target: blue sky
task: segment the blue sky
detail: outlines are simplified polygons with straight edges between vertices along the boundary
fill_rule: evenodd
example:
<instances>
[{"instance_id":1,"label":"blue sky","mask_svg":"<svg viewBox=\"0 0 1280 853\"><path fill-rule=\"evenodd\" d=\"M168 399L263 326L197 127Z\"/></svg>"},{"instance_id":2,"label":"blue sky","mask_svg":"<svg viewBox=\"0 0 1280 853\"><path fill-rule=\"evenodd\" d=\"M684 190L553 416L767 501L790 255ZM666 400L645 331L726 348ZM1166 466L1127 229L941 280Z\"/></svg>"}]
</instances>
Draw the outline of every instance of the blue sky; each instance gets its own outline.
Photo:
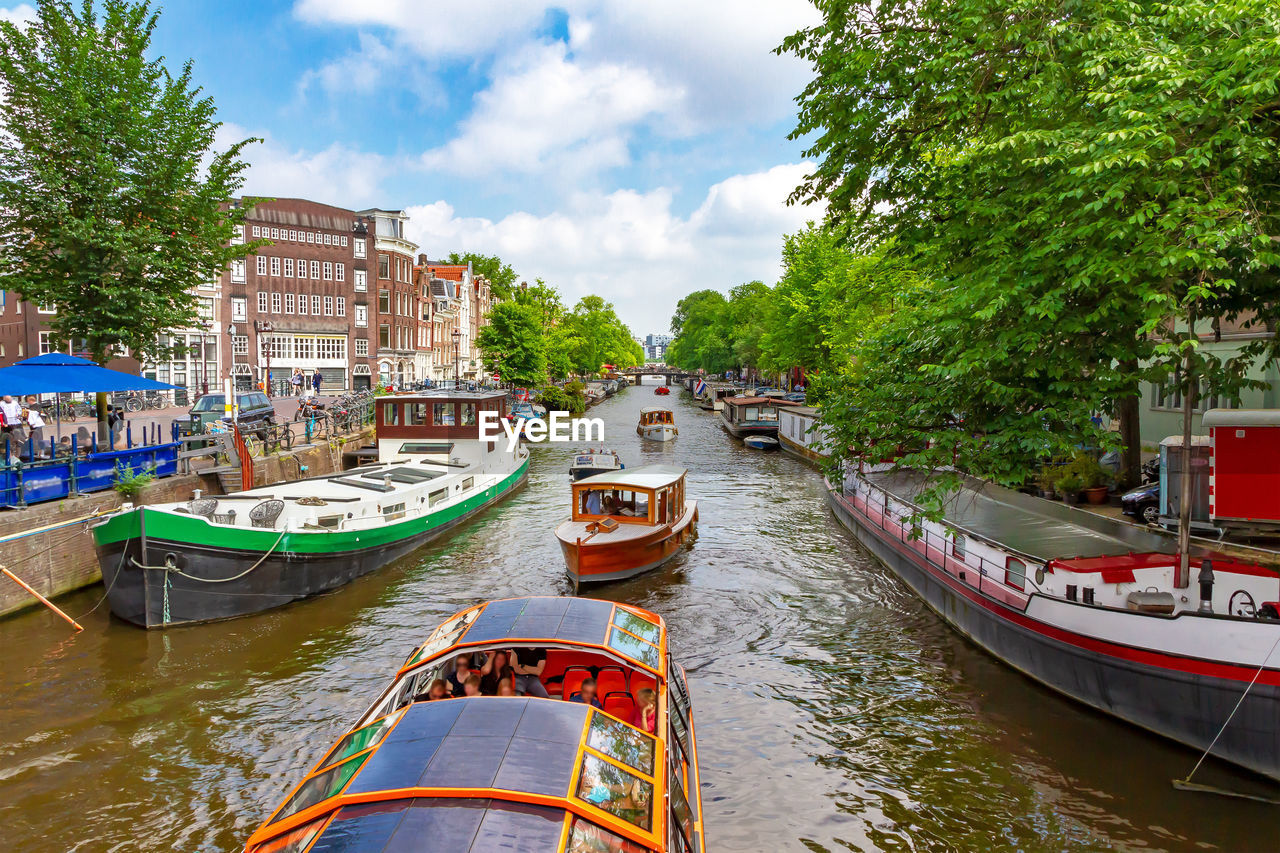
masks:
<instances>
[{"instance_id":1,"label":"blue sky","mask_svg":"<svg viewBox=\"0 0 1280 853\"><path fill-rule=\"evenodd\" d=\"M781 237L821 212L783 204L804 171L800 144L785 140L795 116L792 100L809 76L801 62L771 53L786 35L817 17L804 0L652 0L648 2L499 0L483 3L438 3L427 0L173 0L165 4L154 44L174 65L193 58L196 78L218 103L224 142L256 135L266 141L251 148L248 193L276 197L299 196L351 207L405 208L410 214L409 234L434 258L456 249L499 254L530 280L540 277L559 287L568 303L592 291L612 301L637 335L666 330L676 300L693 289L777 278ZM0 0L0 18L29 16L31 6Z\"/></svg>"}]
</instances>

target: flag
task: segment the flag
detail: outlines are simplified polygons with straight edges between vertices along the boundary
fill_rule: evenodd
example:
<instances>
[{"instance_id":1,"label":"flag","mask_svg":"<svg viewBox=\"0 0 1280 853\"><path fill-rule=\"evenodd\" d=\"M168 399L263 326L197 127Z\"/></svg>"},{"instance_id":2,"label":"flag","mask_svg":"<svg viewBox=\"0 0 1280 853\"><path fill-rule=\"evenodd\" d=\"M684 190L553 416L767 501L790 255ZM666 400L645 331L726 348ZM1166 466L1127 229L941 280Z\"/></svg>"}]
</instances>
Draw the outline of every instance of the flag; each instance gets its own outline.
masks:
<instances>
[{"instance_id":1,"label":"flag","mask_svg":"<svg viewBox=\"0 0 1280 853\"><path fill-rule=\"evenodd\" d=\"M707 388L706 384L703 380L699 379L694 389L694 394L699 397L703 395Z\"/></svg>"}]
</instances>

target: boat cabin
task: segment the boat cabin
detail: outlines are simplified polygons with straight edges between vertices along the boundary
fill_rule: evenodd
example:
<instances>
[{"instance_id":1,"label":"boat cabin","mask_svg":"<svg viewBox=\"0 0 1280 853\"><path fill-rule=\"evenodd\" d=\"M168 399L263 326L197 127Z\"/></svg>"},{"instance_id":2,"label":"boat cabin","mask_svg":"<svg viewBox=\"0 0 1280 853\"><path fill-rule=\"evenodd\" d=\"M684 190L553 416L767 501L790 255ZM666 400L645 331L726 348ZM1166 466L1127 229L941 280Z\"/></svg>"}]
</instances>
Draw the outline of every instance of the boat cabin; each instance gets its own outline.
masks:
<instances>
[{"instance_id":1,"label":"boat cabin","mask_svg":"<svg viewBox=\"0 0 1280 853\"><path fill-rule=\"evenodd\" d=\"M668 409L655 407L648 407L641 410L638 424L640 427L668 425L674 425L674 419L672 411Z\"/></svg>"},{"instance_id":2,"label":"boat cabin","mask_svg":"<svg viewBox=\"0 0 1280 853\"><path fill-rule=\"evenodd\" d=\"M381 397L375 401L376 431L380 462L427 456L441 457L447 461L456 458L462 462L479 462L484 454L494 450L495 439L481 443L481 412L492 411L501 419L507 414L507 396L501 391L475 391L441 390Z\"/></svg>"},{"instance_id":3,"label":"boat cabin","mask_svg":"<svg viewBox=\"0 0 1280 853\"><path fill-rule=\"evenodd\" d=\"M685 485L686 469L668 465L651 465L640 468L606 473L586 478L573 484L573 500L572 521L579 522L609 521L616 524L665 525L678 519L685 510Z\"/></svg>"},{"instance_id":4,"label":"boat cabin","mask_svg":"<svg viewBox=\"0 0 1280 853\"><path fill-rule=\"evenodd\" d=\"M280 853L310 849L379 850L425 848L476 851L519 849L578 853L703 852L700 789L690 702L683 670L668 657L665 626L659 616L636 607L583 598L545 597L490 601L460 613L443 623L412 653L391 684L249 840L246 853ZM459 659L476 663L513 648L545 657L540 681L549 697L497 696L427 699L431 685L451 672ZM594 679L602 707L571 700L588 678ZM653 700L653 732L636 725L638 699Z\"/></svg>"},{"instance_id":5,"label":"boat cabin","mask_svg":"<svg viewBox=\"0 0 1280 853\"><path fill-rule=\"evenodd\" d=\"M775 435L778 427L778 412L780 408L799 405L783 399L761 396L733 397L725 398L721 414L726 428L737 437L753 434Z\"/></svg>"}]
</instances>

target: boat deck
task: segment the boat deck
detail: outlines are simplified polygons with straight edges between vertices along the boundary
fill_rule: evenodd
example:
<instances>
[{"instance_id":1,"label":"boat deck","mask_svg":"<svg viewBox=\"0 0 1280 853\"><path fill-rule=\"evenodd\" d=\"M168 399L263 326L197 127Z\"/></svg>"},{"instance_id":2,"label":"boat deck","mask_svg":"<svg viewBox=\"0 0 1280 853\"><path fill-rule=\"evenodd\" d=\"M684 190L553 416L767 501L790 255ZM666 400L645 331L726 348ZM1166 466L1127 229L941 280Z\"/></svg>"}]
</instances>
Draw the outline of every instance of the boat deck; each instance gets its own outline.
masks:
<instances>
[{"instance_id":1,"label":"boat deck","mask_svg":"<svg viewBox=\"0 0 1280 853\"><path fill-rule=\"evenodd\" d=\"M1175 553L1176 539L1162 532L1143 529L1131 524L1026 495L997 485L969 479L961 489L947 500L944 510L949 525L1044 561L1072 557L1094 557L1135 552ZM906 501L913 502L926 485L926 475L915 471L866 473L867 480Z\"/></svg>"}]
</instances>

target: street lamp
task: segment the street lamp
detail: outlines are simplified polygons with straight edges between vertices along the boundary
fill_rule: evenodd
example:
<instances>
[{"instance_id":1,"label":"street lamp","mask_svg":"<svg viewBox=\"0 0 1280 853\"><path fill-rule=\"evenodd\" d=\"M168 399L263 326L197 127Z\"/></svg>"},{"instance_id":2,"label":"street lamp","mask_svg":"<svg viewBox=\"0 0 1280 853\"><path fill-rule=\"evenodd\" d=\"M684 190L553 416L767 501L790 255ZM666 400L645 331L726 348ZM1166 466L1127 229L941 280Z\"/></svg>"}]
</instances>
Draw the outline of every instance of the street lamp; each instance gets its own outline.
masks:
<instances>
[{"instance_id":1,"label":"street lamp","mask_svg":"<svg viewBox=\"0 0 1280 853\"><path fill-rule=\"evenodd\" d=\"M212 320L208 320L203 325L201 333L201 351L202 371L201 396L208 395L207 351L206 335L213 330L213 324Z\"/></svg>"},{"instance_id":2,"label":"street lamp","mask_svg":"<svg viewBox=\"0 0 1280 853\"><path fill-rule=\"evenodd\" d=\"M265 353L266 366L264 384L264 390L268 397L272 397L271 382L271 350L272 340L270 336L273 331L272 323L265 321L254 320L254 328L257 333L260 353ZM269 336L265 338L266 342L263 346L264 335Z\"/></svg>"},{"instance_id":3,"label":"street lamp","mask_svg":"<svg viewBox=\"0 0 1280 853\"><path fill-rule=\"evenodd\" d=\"M454 365L455 369L454 376L454 389L460 388L459 381L459 352L461 332L455 328L451 333L454 341L455 352Z\"/></svg>"}]
</instances>

